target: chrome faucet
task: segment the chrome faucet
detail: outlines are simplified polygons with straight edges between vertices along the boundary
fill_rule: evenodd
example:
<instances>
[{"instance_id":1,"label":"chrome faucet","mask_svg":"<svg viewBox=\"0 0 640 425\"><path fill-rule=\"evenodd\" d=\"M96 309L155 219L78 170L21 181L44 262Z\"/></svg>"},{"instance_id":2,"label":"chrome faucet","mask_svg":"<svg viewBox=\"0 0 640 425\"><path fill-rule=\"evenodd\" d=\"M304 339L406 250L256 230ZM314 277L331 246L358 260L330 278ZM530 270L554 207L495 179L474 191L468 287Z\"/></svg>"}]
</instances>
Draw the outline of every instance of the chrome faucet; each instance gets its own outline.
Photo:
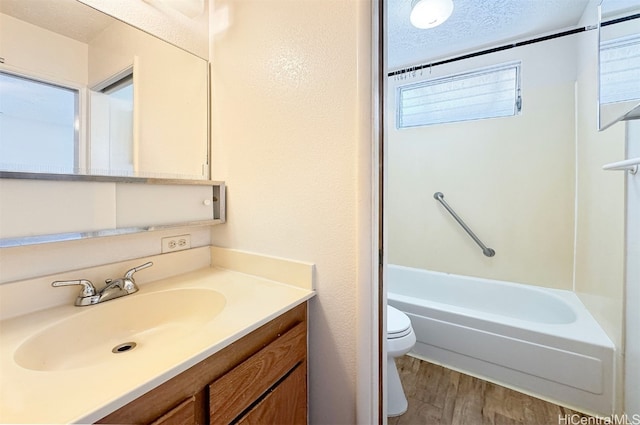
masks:
<instances>
[{"instance_id":1,"label":"chrome faucet","mask_svg":"<svg viewBox=\"0 0 640 425\"><path fill-rule=\"evenodd\" d=\"M109 279L105 280L106 285L99 292L90 281L85 279L62 281L55 281L51 283L53 287L77 285L81 285L82 289L75 301L75 306L83 306L92 305L107 301L134 293L138 291L133 275L136 272L154 265L151 261L129 270L128 270L123 278L115 279Z\"/></svg>"}]
</instances>

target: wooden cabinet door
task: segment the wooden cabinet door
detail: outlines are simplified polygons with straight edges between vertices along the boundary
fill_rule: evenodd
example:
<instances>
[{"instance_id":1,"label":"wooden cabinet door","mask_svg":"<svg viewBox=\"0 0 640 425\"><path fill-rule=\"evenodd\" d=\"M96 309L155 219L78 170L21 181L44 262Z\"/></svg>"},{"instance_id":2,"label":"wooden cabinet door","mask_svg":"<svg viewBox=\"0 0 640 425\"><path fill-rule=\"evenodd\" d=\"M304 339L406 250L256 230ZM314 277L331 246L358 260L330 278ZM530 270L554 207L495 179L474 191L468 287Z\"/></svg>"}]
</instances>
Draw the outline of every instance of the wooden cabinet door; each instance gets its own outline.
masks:
<instances>
[{"instance_id":1,"label":"wooden cabinet door","mask_svg":"<svg viewBox=\"0 0 640 425\"><path fill-rule=\"evenodd\" d=\"M169 411L153 422L151 425L192 425L196 424L196 406L195 397L193 396Z\"/></svg>"},{"instance_id":2,"label":"wooden cabinet door","mask_svg":"<svg viewBox=\"0 0 640 425\"><path fill-rule=\"evenodd\" d=\"M270 424L303 425L307 425L307 402L306 379L306 362L301 364L263 399L258 404L239 420L238 425L266 425Z\"/></svg>"}]
</instances>

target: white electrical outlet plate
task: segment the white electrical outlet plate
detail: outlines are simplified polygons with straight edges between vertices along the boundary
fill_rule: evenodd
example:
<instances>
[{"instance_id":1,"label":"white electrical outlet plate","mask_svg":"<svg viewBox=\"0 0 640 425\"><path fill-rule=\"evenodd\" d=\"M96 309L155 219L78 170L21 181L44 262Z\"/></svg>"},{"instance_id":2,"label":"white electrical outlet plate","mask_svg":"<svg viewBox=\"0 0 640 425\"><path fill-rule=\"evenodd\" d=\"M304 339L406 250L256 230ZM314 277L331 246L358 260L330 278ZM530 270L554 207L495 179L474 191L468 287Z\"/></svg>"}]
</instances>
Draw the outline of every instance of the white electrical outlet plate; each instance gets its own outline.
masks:
<instances>
[{"instance_id":1,"label":"white electrical outlet plate","mask_svg":"<svg viewBox=\"0 0 640 425\"><path fill-rule=\"evenodd\" d=\"M161 251L163 253L173 252L187 249L191 248L191 240L189 234L184 234L186 235L181 235L162 238L161 241L162 248Z\"/></svg>"}]
</instances>

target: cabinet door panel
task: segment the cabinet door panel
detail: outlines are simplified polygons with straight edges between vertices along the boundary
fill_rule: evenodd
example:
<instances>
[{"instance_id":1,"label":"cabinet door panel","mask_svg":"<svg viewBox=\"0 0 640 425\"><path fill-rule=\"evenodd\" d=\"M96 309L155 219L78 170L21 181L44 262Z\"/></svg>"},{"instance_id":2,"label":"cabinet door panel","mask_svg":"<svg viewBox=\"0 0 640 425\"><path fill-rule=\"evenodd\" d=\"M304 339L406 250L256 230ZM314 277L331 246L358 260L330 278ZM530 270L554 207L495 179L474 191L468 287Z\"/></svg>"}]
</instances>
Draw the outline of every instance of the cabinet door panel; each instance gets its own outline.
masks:
<instances>
[{"instance_id":1,"label":"cabinet door panel","mask_svg":"<svg viewBox=\"0 0 640 425\"><path fill-rule=\"evenodd\" d=\"M306 323L300 323L292 329L272 342L222 377L210 385L210 412L211 424L228 424L236 418L298 364L304 361L306 357Z\"/></svg>"},{"instance_id":2,"label":"cabinet door panel","mask_svg":"<svg viewBox=\"0 0 640 425\"><path fill-rule=\"evenodd\" d=\"M266 424L297 425L306 425L307 419L306 362L303 362L284 380L270 393L263 399L251 410L239 420L238 425L262 425Z\"/></svg>"},{"instance_id":3,"label":"cabinet door panel","mask_svg":"<svg viewBox=\"0 0 640 425\"><path fill-rule=\"evenodd\" d=\"M165 414L152 423L151 425L190 425L196 423L196 408L195 397L191 397Z\"/></svg>"}]
</instances>

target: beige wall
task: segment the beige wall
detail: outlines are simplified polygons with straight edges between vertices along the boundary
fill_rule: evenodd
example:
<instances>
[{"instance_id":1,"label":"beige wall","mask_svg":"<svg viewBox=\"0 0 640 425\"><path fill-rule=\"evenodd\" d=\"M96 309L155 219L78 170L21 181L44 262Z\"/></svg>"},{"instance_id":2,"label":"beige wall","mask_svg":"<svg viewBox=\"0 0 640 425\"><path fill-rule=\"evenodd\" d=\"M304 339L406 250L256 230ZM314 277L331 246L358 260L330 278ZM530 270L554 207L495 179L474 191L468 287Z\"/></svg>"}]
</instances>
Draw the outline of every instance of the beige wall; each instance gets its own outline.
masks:
<instances>
[{"instance_id":1,"label":"beige wall","mask_svg":"<svg viewBox=\"0 0 640 425\"><path fill-rule=\"evenodd\" d=\"M574 119L575 41L573 36L483 56L435 68L426 79L516 60L522 60L522 114L518 116L403 129L397 129L395 123L395 90L399 85L410 84L421 79L395 81L391 77L387 108L391 121L388 127L387 159L388 187L385 203L388 227L389 263L438 271L566 289L572 288L574 221L575 129ZM496 256L488 258L432 196L438 191L444 193L445 199L486 245L496 250Z\"/></svg>"},{"instance_id":2,"label":"beige wall","mask_svg":"<svg viewBox=\"0 0 640 425\"><path fill-rule=\"evenodd\" d=\"M271 1L216 1L216 12L226 10L231 19L228 28L215 28L218 34L213 45L213 144L213 178L224 180L228 183L227 224L212 229L213 244L312 262L317 265L316 286L319 295L310 304L310 417L313 424L356 424L356 307L359 251L369 254L370 246L358 246L358 209L363 191L371 183L359 181L362 175L358 165L370 161L369 122L359 127L363 114L369 114L370 102L369 49L369 3L343 0Z\"/></svg>"},{"instance_id":3,"label":"beige wall","mask_svg":"<svg viewBox=\"0 0 640 425\"><path fill-rule=\"evenodd\" d=\"M640 311L637 307L637 301L640 297L640 240L638 236L640 232L640 176L637 172L635 175L627 175L627 215L626 219L627 231L629 236L626 242L627 249L626 280L625 295L626 299L625 320L625 378L625 412L630 415L640 415L640 388L637 384L637 378L640 374L640 332ZM627 152L628 158L640 158L640 121L627 122Z\"/></svg>"}]
</instances>

